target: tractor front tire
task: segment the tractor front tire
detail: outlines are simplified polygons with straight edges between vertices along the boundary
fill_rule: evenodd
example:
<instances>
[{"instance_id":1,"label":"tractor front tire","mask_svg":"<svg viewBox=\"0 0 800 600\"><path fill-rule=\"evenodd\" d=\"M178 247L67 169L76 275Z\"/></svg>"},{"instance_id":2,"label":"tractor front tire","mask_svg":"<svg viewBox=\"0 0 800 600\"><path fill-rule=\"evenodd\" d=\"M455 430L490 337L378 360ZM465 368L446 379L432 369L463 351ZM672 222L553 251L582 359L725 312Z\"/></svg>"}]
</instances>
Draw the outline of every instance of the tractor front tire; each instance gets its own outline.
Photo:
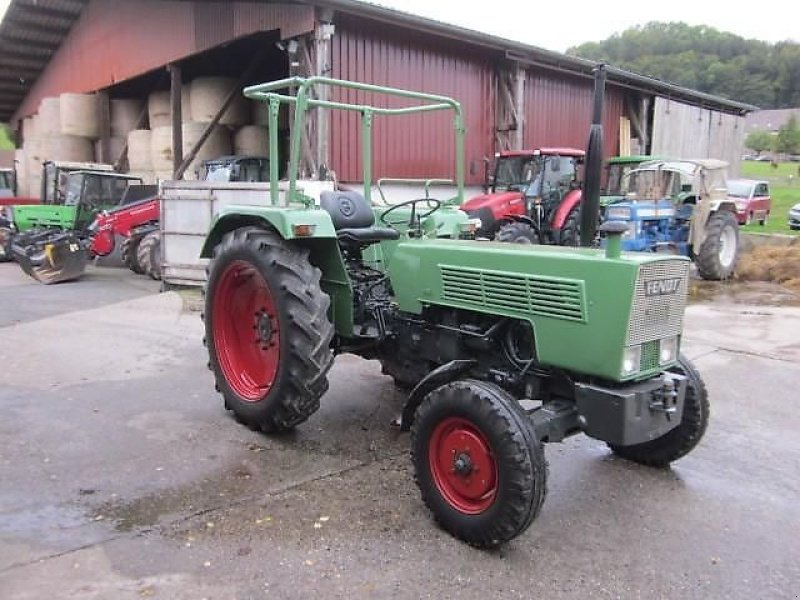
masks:
<instances>
[{"instance_id":1,"label":"tractor front tire","mask_svg":"<svg viewBox=\"0 0 800 600\"><path fill-rule=\"evenodd\" d=\"M738 259L739 247L739 232L737 219L734 214L726 210L721 210L714 213L709 217L706 227L706 236L695 257L696 264L701 277L706 280L726 280L732 276Z\"/></svg>"},{"instance_id":2,"label":"tractor front tire","mask_svg":"<svg viewBox=\"0 0 800 600\"><path fill-rule=\"evenodd\" d=\"M215 250L209 266L209 277L206 290L204 320L211 369L226 406L238 420L253 429L268 432L288 431L309 418L319 407L321 397L328 389L327 374L333 364L332 339L335 331L327 316L331 298L320 288L321 272L309 262L307 250L283 239L276 232L254 227L244 227L226 234Z\"/></svg>"},{"instance_id":3,"label":"tractor front tire","mask_svg":"<svg viewBox=\"0 0 800 600\"><path fill-rule=\"evenodd\" d=\"M654 467L667 467L672 462L686 455L698 445L707 428L710 409L706 387L699 373L689 359L681 355L678 366L673 371L687 377L687 386L681 422L678 426L659 438L648 442L630 446L609 445L613 452L621 457L643 465Z\"/></svg>"},{"instance_id":4,"label":"tractor front tire","mask_svg":"<svg viewBox=\"0 0 800 600\"><path fill-rule=\"evenodd\" d=\"M121 246L121 258L126 267L137 274L144 274L144 271L138 260L138 247L141 240L141 236L132 235L125 238Z\"/></svg>"},{"instance_id":5,"label":"tractor front tire","mask_svg":"<svg viewBox=\"0 0 800 600\"><path fill-rule=\"evenodd\" d=\"M142 267L143 272L155 280L161 280L161 232L156 230L149 233L143 237L138 245L137 252L137 263Z\"/></svg>"},{"instance_id":6,"label":"tractor front tire","mask_svg":"<svg viewBox=\"0 0 800 600\"><path fill-rule=\"evenodd\" d=\"M512 222L501 226L496 235L495 240L500 242L530 244L539 244L539 235L532 226L523 222Z\"/></svg>"},{"instance_id":7,"label":"tractor front tire","mask_svg":"<svg viewBox=\"0 0 800 600\"><path fill-rule=\"evenodd\" d=\"M411 434L411 454L416 480L423 500L440 526L454 536L478 548L493 548L511 540L525 531L539 513L546 494L547 469L543 448L535 433L530 419L513 397L494 384L472 380L460 380L442 386L429 393L417 410Z\"/></svg>"}]
</instances>

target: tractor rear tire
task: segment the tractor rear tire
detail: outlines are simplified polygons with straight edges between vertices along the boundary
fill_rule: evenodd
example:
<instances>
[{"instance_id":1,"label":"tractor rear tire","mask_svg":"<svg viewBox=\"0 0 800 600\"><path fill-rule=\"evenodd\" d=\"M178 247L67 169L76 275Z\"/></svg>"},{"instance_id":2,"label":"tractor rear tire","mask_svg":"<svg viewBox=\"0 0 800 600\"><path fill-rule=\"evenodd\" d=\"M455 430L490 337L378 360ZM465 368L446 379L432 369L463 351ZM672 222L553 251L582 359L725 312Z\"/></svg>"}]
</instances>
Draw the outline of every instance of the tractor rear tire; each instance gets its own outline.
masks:
<instances>
[{"instance_id":1,"label":"tractor rear tire","mask_svg":"<svg viewBox=\"0 0 800 600\"><path fill-rule=\"evenodd\" d=\"M217 387L224 398L226 408L232 411L238 420L253 429L268 432L288 431L309 418L319 408L321 396L328 390L327 374L333 364L332 339L335 331L327 315L331 299L320 288L321 272L309 262L307 250L283 239L276 232L254 227L243 227L226 234L213 252L206 291L204 317L210 369L214 372Z\"/></svg>"},{"instance_id":2,"label":"tractor rear tire","mask_svg":"<svg viewBox=\"0 0 800 600\"><path fill-rule=\"evenodd\" d=\"M143 237L138 245L137 252L137 263L142 267L143 272L155 280L161 280L161 236L160 231L156 230L149 233Z\"/></svg>"},{"instance_id":3,"label":"tractor rear tire","mask_svg":"<svg viewBox=\"0 0 800 600\"><path fill-rule=\"evenodd\" d=\"M0 227L0 263L5 262L9 262L13 260L13 254L11 248L12 239L14 231L8 227Z\"/></svg>"},{"instance_id":4,"label":"tractor rear tire","mask_svg":"<svg viewBox=\"0 0 800 600\"><path fill-rule=\"evenodd\" d=\"M547 467L542 445L535 434L531 420L512 396L494 384L472 380L460 380L442 386L429 393L417 410L412 429L411 456L415 471L415 478L423 500L440 526L454 536L478 548L494 548L525 532L539 512L546 496Z\"/></svg>"},{"instance_id":5,"label":"tractor rear tire","mask_svg":"<svg viewBox=\"0 0 800 600\"><path fill-rule=\"evenodd\" d=\"M539 237L535 229L529 224L522 222L512 222L504 225L499 229L495 237L495 241L510 243L535 244L539 244Z\"/></svg>"},{"instance_id":6,"label":"tractor rear tire","mask_svg":"<svg viewBox=\"0 0 800 600\"><path fill-rule=\"evenodd\" d=\"M141 236L132 235L125 238L121 246L121 257L124 264L132 271L137 274L144 274L144 271L138 260L138 246L141 240Z\"/></svg>"},{"instance_id":7,"label":"tractor rear tire","mask_svg":"<svg viewBox=\"0 0 800 600\"><path fill-rule=\"evenodd\" d=\"M580 213L579 206L575 206L568 215L561 230L561 233L559 245L576 247L580 245Z\"/></svg>"},{"instance_id":8,"label":"tractor rear tire","mask_svg":"<svg viewBox=\"0 0 800 600\"><path fill-rule=\"evenodd\" d=\"M701 277L706 280L724 280L730 278L734 272L739 252L739 232L737 219L731 211L721 210L714 213L709 217L706 227L706 236L695 257L696 264Z\"/></svg>"},{"instance_id":9,"label":"tractor rear tire","mask_svg":"<svg viewBox=\"0 0 800 600\"><path fill-rule=\"evenodd\" d=\"M688 378L682 418L678 426L659 438L648 442L630 446L609 445L613 452L621 457L643 465L655 467L667 467L672 462L686 455L698 445L707 428L710 409L706 387L699 373L688 358L681 356L677 367L671 370Z\"/></svg>"}]
</instances>

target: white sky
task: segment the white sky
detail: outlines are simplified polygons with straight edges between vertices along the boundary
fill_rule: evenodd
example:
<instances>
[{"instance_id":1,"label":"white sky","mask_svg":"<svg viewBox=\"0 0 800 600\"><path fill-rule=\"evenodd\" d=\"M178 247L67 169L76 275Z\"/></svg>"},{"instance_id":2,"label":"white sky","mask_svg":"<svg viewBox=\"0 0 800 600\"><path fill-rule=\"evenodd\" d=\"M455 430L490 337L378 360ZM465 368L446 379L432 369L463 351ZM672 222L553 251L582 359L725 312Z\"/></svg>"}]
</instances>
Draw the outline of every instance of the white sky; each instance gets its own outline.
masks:
<instances>
[{"instance_id":1,"label":"white sky","mask_svg":"<svg viewBox=\"0 0 800 600\"><path fill-rule=\"evenodd\" d=\"M557 51L563 51L582 42L602 40L631 26L652 21L683 21L693 25L707 25L743 36L772 42L790 39L800 41L797 3L790 0L773 0L764 4L722 3L712 0L608 0L604 1L567 0L535 2L530 0L373 0L373 2L439 20ZM0 14L4 14L10 0L0 0Z\"/></svg>"}]
</instances>

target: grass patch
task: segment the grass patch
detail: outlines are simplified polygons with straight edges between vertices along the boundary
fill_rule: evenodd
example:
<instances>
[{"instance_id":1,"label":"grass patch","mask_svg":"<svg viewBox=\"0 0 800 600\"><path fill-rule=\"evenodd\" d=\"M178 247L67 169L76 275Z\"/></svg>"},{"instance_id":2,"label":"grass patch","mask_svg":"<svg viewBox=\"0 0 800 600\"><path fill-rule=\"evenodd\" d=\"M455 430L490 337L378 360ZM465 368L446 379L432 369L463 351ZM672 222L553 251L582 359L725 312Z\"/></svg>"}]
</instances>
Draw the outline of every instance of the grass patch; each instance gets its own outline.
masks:
<instances>
[{"instance_id":1,"label":"grass patch","mask_svg":"<svg viewBox=\"0 0 800 600\"><path fill-rule=\"evenodd\" d=\"M800 231L792 231L788 228L787 215L790 208L795 204L800 203L800 163L791 162L779 163L775 169L769 162L743 161L741 165L741 175L746 178L769 181L772 198L772 209L769 222L763 227L757 224L741 227L742 231L756 233L775 233L800 235Z\"/></svg>"},{"instance_id":2,"label":"grass patch","mask_svg":"<svg viewBox=\"0 0 800 600\"><path fill-rule=\"evenodd\" d=\"M7 125L3 124L0 124L0 150L11 150L15 149L15 145L11 137L11 135Z\"/></svg>"}]
</instances>

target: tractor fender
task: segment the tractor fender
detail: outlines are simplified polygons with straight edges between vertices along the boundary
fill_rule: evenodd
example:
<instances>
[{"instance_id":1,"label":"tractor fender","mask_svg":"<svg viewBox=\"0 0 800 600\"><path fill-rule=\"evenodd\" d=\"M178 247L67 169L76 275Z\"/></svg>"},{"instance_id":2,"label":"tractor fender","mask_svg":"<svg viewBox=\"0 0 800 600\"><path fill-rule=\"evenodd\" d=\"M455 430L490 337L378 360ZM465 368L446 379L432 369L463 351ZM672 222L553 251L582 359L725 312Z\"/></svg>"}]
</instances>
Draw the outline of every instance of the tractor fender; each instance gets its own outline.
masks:
<instances>
[{"instance_id":1,"label":"tractor fender","mask_svg":"<svg viewBox=\"0 0 800 600\"><path fill-rule=\"evenodd\" d=\"M311 208L305 209L292 209L280 207L248 206L230 205L221 210L217 216L205 241L200 254L201 258L210 258L214 249L220 242L226 233L244 226L253 225L265 227L273 229L285 239L336 239L336 233L331 219L328 213L323 210ZM306 226L302 236L295 233L297 226Z\"/></svg>"},{"instance_id":2,"label":"tractor fender","mask_svg":"<svg viewBox=\"0 0 800 600\"><path fill-rule=\"evenodd\" d=\"M401 431L409 431L413 423L415 412L427 394L441 386L457 379L470 370L478 363L474 360L453 360L433 370L420 381L410 393L402 412L400 427Z\"/></svg>"},{"instance_id":3,"label":"tractor fender","mask_svg":"<svg viewBox=\"0 0 800 600\"><path fill-rule=\"evenodd\" d=\"M736 208L735 203L725 200L718 200L710 203L710 208L712 213L722 210L726 210L735 214L736 214Z\"/></svg>"},{"instance_id":4,"label":"tractor fender","mask_svg":"<svg viewBox=\"0 0 800 600\"><path fill-rule=\"evenodd\" d=\"M560 203L553 217L551 228L554 230L558 230L562 229L570 212L577 206L579 205L582 199L582 192L580 189L576 189L569 192Z\"/></svg>"},{"instance_id":5,"label":"tractor fender","mask_svg":"<svg viewBox=\"0 0 800 600\"><path fill-rule=\"evenodd\" d=\"M502 224L506 222L517 222L526 224L530 226L535 229L538 229L534 221L530 216L526 215L506 215L501 222Z\"/></svg>"}]
</instances>

